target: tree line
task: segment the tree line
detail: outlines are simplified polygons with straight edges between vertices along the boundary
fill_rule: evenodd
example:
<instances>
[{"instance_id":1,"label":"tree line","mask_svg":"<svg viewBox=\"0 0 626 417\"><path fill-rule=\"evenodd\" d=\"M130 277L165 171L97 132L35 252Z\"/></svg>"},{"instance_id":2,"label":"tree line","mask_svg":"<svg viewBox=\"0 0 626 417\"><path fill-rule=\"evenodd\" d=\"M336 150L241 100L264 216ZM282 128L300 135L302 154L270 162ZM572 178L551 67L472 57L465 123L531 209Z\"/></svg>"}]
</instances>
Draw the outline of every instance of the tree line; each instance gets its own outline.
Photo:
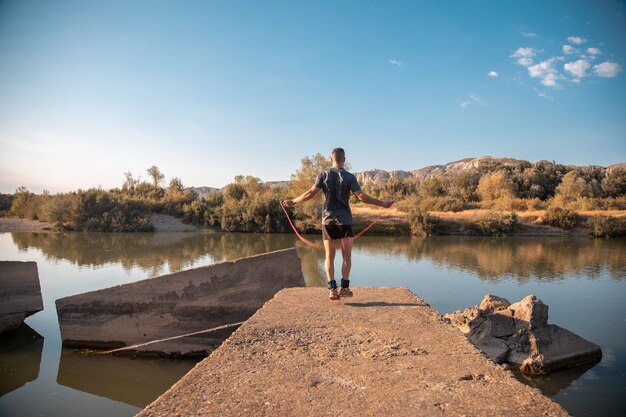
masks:
<instances>
[{"instance_id":1,"label":"tree line","mask_svg":"<svg viewBox=\"0 0 626 417\"><path fill-rule=\"evenodd\" d=\"M311 187L318 173L330 168L330 161L319 153L302 159L300 168L292 174L289 186L270 185L253 176L236 176L234 181L220 190L200 198L193 190L185 188L181 179L175 176L165 185L165 176L156 165L146 169L149 180L143 180L126 171L122 186L107 190L97 188L54 194L46 192L35 194L20 186L14 194L0 194L0 215L51 222L57 228L69 230L128 232L154 230L149 220L149 213L164 213L180 217L189 223L226 231L259 232L288 232L289 226L280 206L280 200L299 195ZM514 164L503 164L496 160L484 160L476 168L450 172L430 178L389 179L378 184L369 183L363 184L364 192L381 199L395 199L399 209L411 213L416 222L427 227L429 211L458 211L477 208L516 211L551 209L556 207L569 210L626 210L626 171L620 167L610 170L599 167L573 167L546 161L535 163L520 161ZM322 199L318 198L294 208L291 214L299 229L310 232L318 230Z\"/></svg>"}]
</instances>

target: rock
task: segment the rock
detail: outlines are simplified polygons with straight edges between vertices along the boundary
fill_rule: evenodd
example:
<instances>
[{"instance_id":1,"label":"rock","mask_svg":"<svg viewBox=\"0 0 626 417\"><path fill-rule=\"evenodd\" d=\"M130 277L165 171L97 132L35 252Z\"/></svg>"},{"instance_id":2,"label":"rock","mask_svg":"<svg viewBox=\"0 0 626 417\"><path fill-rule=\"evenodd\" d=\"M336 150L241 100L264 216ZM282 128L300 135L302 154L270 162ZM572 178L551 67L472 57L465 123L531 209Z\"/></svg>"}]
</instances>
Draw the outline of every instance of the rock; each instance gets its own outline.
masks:
<instances>
[{"instance_id":1,"label":"rock","mask_svg":"<svg viewBox=\"0 0 626 417\"><path fill-rule=\"evenodd\" d=\"M518 329L524 329L528 328L532 329L546 326L548 317L548 306L544 304L541 300L539 300L533 295L529 295L520 301L509 306L510 309L514 311L515 324Z\"/></svg>"},{"instance_id":2,"label":"rock","mask_svg":"<svg viewBox=\"0 0 626 417\"><path fill-rule=\"evenodd\" d=\"M43 305L39 280L36 262L0 261L0 334L9 331L14 330L21 326L25 318L39 311L43 310Z\"/></svg>"},{"instance_id":3,"label":"rock","mask_svg":"<svg viewBox=\"0 0 626 417\"><path fill-rule=\"evenodd\" d=\"M548 306L533 295L529 295L517 303L511 304L505 299L491 295L486 295L478 307L467 308L464 312L458 311L445 316L449 322L466 334L469 340L491 359L498 363L507 363L518 368L523 372L531 374L544 374L559 369L580 365L599 360L603 356L600 347L556 325L547 325Z\"/></svg>"},{"instance_id":4,"label":"rock","mask_svg":"<svg viewBox=\"0 0 626 417\"><path fill-rule=\"evenodd\" d=\"M513 310L508 309L504 309L487 315L487 319L491 324L491 336L496 337L501 337L513 335L516 331L515 321L513 317L514 313Z\"/></svg>"},{"instance_id":5,"label":"rock","mask_svg":"<svg viewBox=\"0 0 626 417\"><path fill-rule=\"evenodd\" d=\"M486 336L479 341L476 345L481 351L496 363L501 364L505 362L508 356L510 349L508 345L503 340L490 336Z\"/></svg>"},{"instance_id":6,"label":"rock","mask_svg":"<svg viewBox=\"0 0 626 417\"><path fill-rule=\"evenodd\" d=\"M484 315L498 311L509 307L510 302L504 298L489 294L485 295L478 308Z\"/></svg>"}]
</instances>

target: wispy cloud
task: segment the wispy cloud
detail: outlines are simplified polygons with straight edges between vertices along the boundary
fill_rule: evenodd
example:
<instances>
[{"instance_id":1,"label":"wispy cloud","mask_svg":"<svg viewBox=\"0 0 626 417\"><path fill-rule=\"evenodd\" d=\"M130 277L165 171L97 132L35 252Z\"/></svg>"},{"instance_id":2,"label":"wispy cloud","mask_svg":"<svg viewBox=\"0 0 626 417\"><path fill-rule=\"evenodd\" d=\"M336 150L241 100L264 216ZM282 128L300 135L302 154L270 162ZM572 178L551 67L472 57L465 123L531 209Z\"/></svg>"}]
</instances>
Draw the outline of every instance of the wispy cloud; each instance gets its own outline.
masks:
<instances>
[{"instance_id":1,"label":"wispy cloud","mask_svg":"<svg viewBox=\"0 0 626 417\"><path fill-rule=\"evenodd\" d=\"M618 63L606 61L602 63L598 64L593 67L593 71L596 76L606 78L613 78L621 71L621 67Z\"/></svg>"},{"instance_id":2,"label":"wispy cloud","mask_svg":"<svg viewBox=\"0 0 626 417\"><path fill-rule=\"evenodd\" d=\"M499 74L495 71L491 71L487 73L487 76L491 77L495 77L494 78L499 76Z\"/></svg>"},{"instance_id":3,"label":"wispy cloud","mask_svg":"<svg viewBox=\"0 0 626 417\"><path fill-rule=\"evenodd\" d=\"M537 52L534 48L530 47L519 47L513 54L509 56L516 59L518 64L524 66L529 66L533 64L533 58Z\"/></svg>"},{"instance_id":4,"label":"wispy cloud","mask_svg":"<svg viewBox=\"0 0 626 417\"><path fill-rule=\"evenodd\" d=\"M587 42L587 39L577 36L571 36L567 38L567 41L574 44L579 45L583 43Z\"/></svg>"},{"instance_id":5,"label":"wispy cloud","mask_svg":"<svg viewBox=\"0 0 626 417\"><path fill-rule=\"evenodd\" d=\"M533 38L537 36L537 34L532 32L522 32L522 36L529 38Z\"/></svg>"},{"instance_id":6,"label":"wispy cloud","mask_svg":"<svg viewBox=\"0 0 626 417\"><path fill-rule=\"evenodd\" d=\"M554 100L554 97L547 94L548 93L543 92L539 92L538 95L540 97L544 98L548 100Z\"/></svg>"},{"instance_id":7,"label":"wispy cloud","mask_svg":"<svg viewBox=\"0 0 626 417\"><path fill-rule=\"evenodd\" d=\"M397 59L389 58L388 61L391 64L400 67L404 66L403 65L402 61L401 61Z\"/></svg>"},{"instance_id":8,"label":"wispy cloud","mask_svg":"<svg viewBox=\"0 0 626 417\"><path fill-rule=\"evenodd\" d=\"M477 96L471 93L469 93L466 98L460 101L459 105L463 108L466 108L473 104L477 104L484 105L484 104L481 99Z\"/></svg>"},{"instance_id":9,"label":"wispy cloud","mask_svg":"<svg viewBox=\"0 0 626 417\"><path fill-rule=\"evenodd\" d=\"M591 47L587 49L587 52L592 55L598 55L602 54L601 50L599 48Z\"/></svg>"}]
</instances>

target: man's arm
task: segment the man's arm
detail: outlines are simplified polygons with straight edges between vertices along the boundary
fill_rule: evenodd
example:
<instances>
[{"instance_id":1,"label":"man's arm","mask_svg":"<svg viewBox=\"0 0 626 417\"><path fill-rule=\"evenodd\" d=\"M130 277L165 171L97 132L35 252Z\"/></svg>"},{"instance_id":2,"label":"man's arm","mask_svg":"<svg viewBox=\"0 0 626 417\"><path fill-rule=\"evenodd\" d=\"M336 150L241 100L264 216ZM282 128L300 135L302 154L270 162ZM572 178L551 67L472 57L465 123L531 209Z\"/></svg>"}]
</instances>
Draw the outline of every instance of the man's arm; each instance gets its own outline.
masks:
<instances>
[{"instance_id":1,"label":"man's arm","mask_svg":"<svg viewBox=\"0 0 626 417\"><path fill-rule=\"evenodd\" d=\"M377 205L386 208L388 208L394 203L393 200L387 200L383 201L372 197L366 194L360 190L358 190L354 192L354 193L359 200L367 204Z\"/></svg>"},{"instance_id":2,"label":"man's arm","mask_svg":"<svg viewBox=\"0 0 626 417\"><path fill-rule=\"evenodd\" d=\"M313 198L319 192L320 188L315 187L317 186L312 186L311 189L310 189L295 199L287 200L282 201L282 205L286 207L292 207L302 202L307 201Z\"/></svg>"}]
</instances>

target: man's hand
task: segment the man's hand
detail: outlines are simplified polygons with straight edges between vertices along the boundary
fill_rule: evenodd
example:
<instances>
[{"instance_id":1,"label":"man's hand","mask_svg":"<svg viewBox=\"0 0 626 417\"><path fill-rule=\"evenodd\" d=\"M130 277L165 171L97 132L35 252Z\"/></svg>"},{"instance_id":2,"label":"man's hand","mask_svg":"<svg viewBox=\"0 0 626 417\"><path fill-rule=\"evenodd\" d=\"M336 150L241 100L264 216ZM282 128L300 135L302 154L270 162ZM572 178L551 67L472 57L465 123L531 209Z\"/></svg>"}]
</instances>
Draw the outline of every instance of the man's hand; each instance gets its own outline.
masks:
<instances>
[{"instance_id":1,"label":"man's hand","mask_svg":"<svg viewBox=\"0 0 626 417\"><path fill-rule=\"evenodd\" d=\"M394 201L392 200L387 200L383 201L383 206L386 209L390 207L394 204Z\"/></svg>"},{"instance_id":2,"label":"man's hand","mask_svg":"<svg viewBox=\"0 0 626 417\"><path fill-rule=\"evenodd\" d=\"M297 204L293 201L295 200L283 200L281 203L283 206L287 208L293 207Z\"/></svg>"}]
</instances>

